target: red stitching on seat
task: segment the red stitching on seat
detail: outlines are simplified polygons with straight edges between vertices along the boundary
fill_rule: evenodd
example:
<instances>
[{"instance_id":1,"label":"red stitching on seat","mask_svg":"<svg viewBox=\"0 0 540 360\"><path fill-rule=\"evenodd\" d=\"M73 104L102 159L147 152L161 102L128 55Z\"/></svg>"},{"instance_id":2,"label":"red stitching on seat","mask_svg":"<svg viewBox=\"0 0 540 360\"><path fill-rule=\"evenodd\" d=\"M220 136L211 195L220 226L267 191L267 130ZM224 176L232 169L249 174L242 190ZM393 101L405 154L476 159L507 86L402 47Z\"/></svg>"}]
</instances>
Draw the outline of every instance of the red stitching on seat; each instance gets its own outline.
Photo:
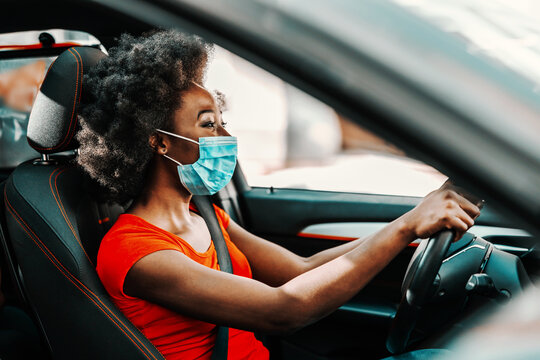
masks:
<instances>
[{"instance_id":1,"label":"red stitching on seat","mask_svg":"<svg viewBox=\"0 0 540 360\"><path fill-rule=\"evenodd\" d=\"M81 63L80 78L80 83L78 87L79 93L78 97L77 98L77 104L80 103L82 91L83 80L84 68L84 64L82 58L82 57L78 51L74 48L70 49L72 50L77 54L79 58ZM76 129L78 122L78 118L76 113L74 117L75 121L73 123L73 128L68 130L69 139L67 139L67 143L69 143L73 137L76 131ZM75 109L77 107L74 107L74 111Z\"/></svg>"},{"instance_id":2,"label":"red stitching on seat","mask_svg":"<svg viewBox=\"0 0 540 360\"><path fill-rule=\"evenodd\" d=\"M4 195L5 203L9 212L21 227L25 233L29 236L38 247L57 269L91 301L117 326L148 359L150 359L149 354L154 360L158 360L143 343L139 344L149 353L145 353L137 343L138 341L137 337L133 333L98 297L63 266L62 264L43 243L11 205L8 199L6 188L4 188ZM119 324L122 324L125 328L134 338L130 337ZM92 299L88 294L88 293L92 294L96 299ZM106 313L103 307L109 311L110 315ZM101 305L101 306L95 301L97 300ZM111 314L116 320L112 319Z\"/></svg>"},{"instance_id":3,"label":"red stitching on seat","mask_svg":"<svg viewBox=\"0 0 540 360\"><path fill-rule=\"evenodd\" d=\"M66 51L71 53L74 57L76 61L77 65L77 70L76 85L74 99L74 103L72 109L72 113L69 126L68 125L68 130L65 135L61 143L55 146L46 148L40 147L34 144L32 147L38 151L51 150L55 150L61 148L65 144L67 140L72 138L74 133L70 135L72 128L72 124L75 124L74 130L78 121L73 122L73 119L76 118L75 113L76 105L80 100L80 94L82 87L82 77L83 71L82 56L80 60L81 63L79 67L79 59L77 55L80 57L80 55L75 49L71 48ZM81 77L81 86L79 86L79 77ZM78 54L76 55L72 52L74 51ZM76 95L79 93L79 96Z\"/></svg>"},{"instance_id":4,"label":"red stitching on seat","mask_svg":"<svg viewBox=\"0 0 540 360\"><path fill-rule=\"evenodd\" d=\"M51 174L49 178L49 183L51 191L56 202L64 218L70 229L85 255L91 264L94 265L92 261L86 252L82 243L76 233L68 217L60 197L57 186L57 180L59 175L65 172L68 168L61 169L57 168ZM55 177L54 184L55 182L56 196L53 189L52 182L52 178L55 172L59 171L58 172Z\"/></svg>"}]
</instances>

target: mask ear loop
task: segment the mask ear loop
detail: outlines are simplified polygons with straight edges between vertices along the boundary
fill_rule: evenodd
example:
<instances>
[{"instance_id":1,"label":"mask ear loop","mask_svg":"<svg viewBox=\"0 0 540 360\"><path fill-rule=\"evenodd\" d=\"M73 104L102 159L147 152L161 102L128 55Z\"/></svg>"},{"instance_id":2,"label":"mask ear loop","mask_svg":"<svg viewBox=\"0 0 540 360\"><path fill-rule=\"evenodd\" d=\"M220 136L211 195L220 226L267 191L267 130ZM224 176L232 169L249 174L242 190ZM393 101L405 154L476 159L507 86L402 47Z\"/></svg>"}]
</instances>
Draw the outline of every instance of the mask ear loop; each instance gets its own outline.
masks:
<instances>
[{"instance_id":1,"label":"mask ear loop","mask_svg":"<svg viewBox=\"0 0 540 360\"><path fill-rule=\"evenodd\" d=\"M163 154L164 157L172 161L177 164L182 168L185 166L176 160L165 154ZM180 180L185 189L186 189L190 194L191 192L188 187L185 183L183 178L184 177L180 176Z\"/></svg>"},{"instance_id":2,"label":"mask ear loop","mask_svg":"<svg viewBox=\"0 0 540 360\"><path fill-rule=\"evenodd\" d=\"M166 131L160 129L156 129L156 131L169 135L175 137L185 140L189 141L198 145L200 143L192 139L176 134Z\"/></svg>"},{"instance_id":3,"label":"mask ear loop","mask_svg":"<svg viewBox=\"0 0 540 360\"><path fill-rule=\"evenodd\" d=\"M185 166L176 160L165 154L163 154L164 157L172 161L178 165L182 167Z\"/></svg>"}]
</instances>

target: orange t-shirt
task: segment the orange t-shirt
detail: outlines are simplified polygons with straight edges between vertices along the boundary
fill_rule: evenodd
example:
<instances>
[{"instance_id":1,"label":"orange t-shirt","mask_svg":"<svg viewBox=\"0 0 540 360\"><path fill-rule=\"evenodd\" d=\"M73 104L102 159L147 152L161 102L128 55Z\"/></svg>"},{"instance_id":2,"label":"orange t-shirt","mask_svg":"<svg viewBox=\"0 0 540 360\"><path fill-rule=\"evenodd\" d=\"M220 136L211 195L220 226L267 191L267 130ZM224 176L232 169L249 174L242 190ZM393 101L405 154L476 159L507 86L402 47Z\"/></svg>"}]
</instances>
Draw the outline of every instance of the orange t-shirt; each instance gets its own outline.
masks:
<instances>
[{"instance_id":1,"label":"orange t-shirt","mask_svg":"<svg viewBox=\"0 0 540 360\"><path fill-rule=\"evenodd\" d=\"M157 348L167 360L182 359L210 359L214 346L217 329L216 325L185 316L158 305L139 298L126 295L123 290L124 279L132 266L144 256L160 250L177 250L187 255L190 259L210 268L218 270L217 255L212 242L208 250L202 253L197 252L183 239L150 223L135 215L123 214L104 237L99 249L97 261L97 272L102 282L116 305L123 313ZM251 332L230 328L229 332L228 359L269 359L269 352ZM229 215L214 205L218 220L230 254L234 275L252 277L250 266L244 254L232 243L226 230L229 223Z\"/></svg>"}]
</instances>

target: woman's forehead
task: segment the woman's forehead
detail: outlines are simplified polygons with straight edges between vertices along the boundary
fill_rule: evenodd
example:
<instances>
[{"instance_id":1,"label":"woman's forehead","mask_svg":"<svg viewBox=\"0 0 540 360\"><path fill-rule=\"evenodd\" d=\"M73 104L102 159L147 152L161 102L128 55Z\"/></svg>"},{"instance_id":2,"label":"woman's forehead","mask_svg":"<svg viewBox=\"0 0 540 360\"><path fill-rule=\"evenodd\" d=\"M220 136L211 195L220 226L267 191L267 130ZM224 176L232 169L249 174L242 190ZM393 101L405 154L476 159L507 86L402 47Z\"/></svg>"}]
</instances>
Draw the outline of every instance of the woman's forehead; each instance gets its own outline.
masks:
<instances>
[{"instance_id":1,"label":"woman's forehead","mask_svg":"<svg viewBox=\"0 0 540 360\"><path fill-rule=\"evenodd\" d=\"M212 93L202 86L196 83L191 83L193 84L184 95L187 98L188 102L197 107L202 106L206 106L214 108L217 108L217 103L215 98Z\"/></svg>"}]
</instances>

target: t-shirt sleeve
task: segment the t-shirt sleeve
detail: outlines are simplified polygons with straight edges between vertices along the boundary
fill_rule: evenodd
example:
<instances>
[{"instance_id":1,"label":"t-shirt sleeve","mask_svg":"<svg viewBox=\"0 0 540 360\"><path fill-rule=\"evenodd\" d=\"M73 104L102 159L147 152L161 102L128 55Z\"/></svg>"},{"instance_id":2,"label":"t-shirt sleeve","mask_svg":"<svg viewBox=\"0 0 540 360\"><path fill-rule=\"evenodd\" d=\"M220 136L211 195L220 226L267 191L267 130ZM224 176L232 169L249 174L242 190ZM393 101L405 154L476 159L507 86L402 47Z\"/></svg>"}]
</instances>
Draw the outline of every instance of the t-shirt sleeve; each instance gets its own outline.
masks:
<instances>
[{"instance_id":1,"label":"t-shirt sleeve","mask_svg":"<svg viewBox=\"0 0 540 360\"><path fill-rule=\"evenodd\" d=\"M125 294L123 290L124 281L127 274L133 265L142 258L154 252L164 250L178 250L178 246L168 240L165 236L161 236L158 233L129 231L130 232L119 232L106 237L102 243L98 256L97 269L98 274L103 284L110 295L119 300L126 298L134 298Z\"/></svg>"},{"instance_id":2,"label":"t-shirt sleeve","mask_svg":"<svg viewBox=\"0 0 540 360\"><path fill-rule=\"evenodd\" d=\"M225 230L226 229L227 229L230 223L230 218L229 214L219 207L217 205L213 204L216 214L216 215L218 219L221 223Z\"/></svg>"}]
</instances>

